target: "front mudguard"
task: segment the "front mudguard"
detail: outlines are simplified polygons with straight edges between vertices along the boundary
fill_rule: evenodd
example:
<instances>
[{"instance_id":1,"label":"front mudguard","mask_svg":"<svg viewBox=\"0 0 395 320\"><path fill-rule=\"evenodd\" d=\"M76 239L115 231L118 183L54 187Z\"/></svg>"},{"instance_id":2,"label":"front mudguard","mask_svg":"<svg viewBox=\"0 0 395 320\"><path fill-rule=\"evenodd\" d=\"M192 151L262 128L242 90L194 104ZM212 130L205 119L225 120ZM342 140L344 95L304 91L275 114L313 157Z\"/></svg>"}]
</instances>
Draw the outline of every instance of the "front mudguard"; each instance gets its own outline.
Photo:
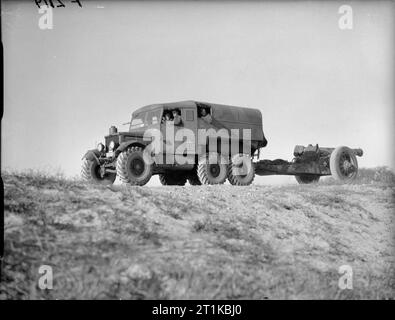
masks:
<instances>
[{"instance_id":1,"label":"front mudguard","mask_svg":"<svg viewBox=\"0 0 395 320\"><path fill-rule=\"evenodd\" d=\"M82 156L82 160L85 159L92 161L95 161L99 166L100 164L99 158L100 156L100 152L98 150L94 149L87 151L83 157Z\"/></svg>"}]
</instances>

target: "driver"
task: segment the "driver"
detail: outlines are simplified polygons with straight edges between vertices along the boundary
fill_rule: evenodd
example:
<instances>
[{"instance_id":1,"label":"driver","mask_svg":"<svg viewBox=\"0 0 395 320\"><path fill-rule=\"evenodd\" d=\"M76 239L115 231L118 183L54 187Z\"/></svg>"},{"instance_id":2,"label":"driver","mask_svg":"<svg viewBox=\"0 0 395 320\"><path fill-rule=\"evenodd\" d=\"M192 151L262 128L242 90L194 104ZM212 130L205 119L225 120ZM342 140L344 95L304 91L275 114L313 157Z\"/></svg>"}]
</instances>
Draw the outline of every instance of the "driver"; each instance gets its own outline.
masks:
<instances>
[{"instance_id":1,"label":"driver","mask_svg":"<svg viewBox=\"0 0 395 320\"><path fill-rule=\"evenodd\" d=\"M173 110L172 112L173 116L174 125L181 125L182 121L181 116L180 116L178 111L177 110Z\"/></svg>"},{"instance_id":2,"label":"driver","mask_svg":"<svg viewBox=\"0 0 395 320\"><path fill-rule=\"evenodd\" d=\"M164 123L170 121L171 121L171 116L169 112L165 112L165 113L162 119L162 123Z\"/></svg>"},{"instance_id":3,"label":"driver","mask_svg":"<svg viewBox=\"0 0 395 320\"><path fill-rule=\"evenodd\" d=\"M205 121L210 124L212 122L212 118L210 114L209 114L205 108L204 107L201 111L201 118Z\"/></svg>"}]
</instances>

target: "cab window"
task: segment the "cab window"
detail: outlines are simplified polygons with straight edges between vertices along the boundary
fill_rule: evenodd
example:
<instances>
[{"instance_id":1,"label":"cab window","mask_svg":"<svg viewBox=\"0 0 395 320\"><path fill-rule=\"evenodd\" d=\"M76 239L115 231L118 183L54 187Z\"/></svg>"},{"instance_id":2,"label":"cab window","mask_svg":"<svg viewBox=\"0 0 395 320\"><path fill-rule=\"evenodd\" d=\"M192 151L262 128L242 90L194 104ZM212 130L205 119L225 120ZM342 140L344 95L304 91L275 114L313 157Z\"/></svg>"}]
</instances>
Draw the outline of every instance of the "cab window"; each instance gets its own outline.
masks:
<instances>
[{"instance_id":1,"label":"cab window","mask_svg":"<svg viewBox=\"0 0 395 320\"><path fill-rule=\"evenodd\" d=\"M185 117L186 121L193 121L194 119L194 111L192 110L186 110L186 114Z\"/></svg>"},{"instance_id":2,"label":"cab window","mask_svg":"<svg viewBox=\"0 0 395 320\"><path fill-rule=\"evenodd\" d=\"M154 110L149 112L147 116L147 125L155 125L160 123L161 116L162 110L160 109L156 110Z\"/></svg>"},{"instance_id":3,"label":"cab window","mask_svg":"<svg viewBox=\"0 0 395 320\"><path fill-rule=\"evenodd\" d=\"M178 126L182 125L181 114L181 110L178 108L174 108L176 109L166 109L164 110L161 122L164 124L173 124L177 126Z\"/></svg>"},{"instance_id":4,"label":"cab window","mask_svg":"<svg viewBox=\"0 0 395 320\"><path fill-rule=\"evenodd\" d=\"M140 113L133 116L130 126L130 129L133 129L143 127L145 124L146 113L144 112L142 113Z\"/></svg>"}]
</instances>

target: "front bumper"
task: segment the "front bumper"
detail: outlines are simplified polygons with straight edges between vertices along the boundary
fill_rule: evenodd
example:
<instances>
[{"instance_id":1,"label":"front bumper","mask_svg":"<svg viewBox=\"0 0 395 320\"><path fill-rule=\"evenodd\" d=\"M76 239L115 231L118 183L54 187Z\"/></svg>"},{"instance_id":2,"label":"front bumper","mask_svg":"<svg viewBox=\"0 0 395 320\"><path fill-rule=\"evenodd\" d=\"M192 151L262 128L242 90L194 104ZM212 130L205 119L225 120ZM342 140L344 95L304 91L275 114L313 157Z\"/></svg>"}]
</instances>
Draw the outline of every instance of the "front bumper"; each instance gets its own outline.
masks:
<instances>
[{"instance_id":1,"label":"front bumper","mask_svg":"<svg viewBox=\"0 0 395 320\"><path fill-rule=\"evenodd\" d=\"M95 161L98 165L107 164L113 162L115 158L115 152L113 151L105 153L100 153L98 150L94 149L86 152L82 159L86 159L91 161Z\"/></svg>"}]
</instances>

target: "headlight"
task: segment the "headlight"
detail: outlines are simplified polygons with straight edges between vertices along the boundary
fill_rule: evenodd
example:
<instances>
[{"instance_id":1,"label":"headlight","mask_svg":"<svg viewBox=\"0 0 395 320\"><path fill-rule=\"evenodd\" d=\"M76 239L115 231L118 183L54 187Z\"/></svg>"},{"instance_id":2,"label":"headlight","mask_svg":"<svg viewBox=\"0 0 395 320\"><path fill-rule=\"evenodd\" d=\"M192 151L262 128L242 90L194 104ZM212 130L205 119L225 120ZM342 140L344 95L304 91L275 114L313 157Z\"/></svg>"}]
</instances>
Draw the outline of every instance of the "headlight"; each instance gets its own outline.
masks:
<instances>
[{"instance_id":1,"label":"headlight","mask_svg":"<svg viewBox=\"0 0 395 320\"><path fill-rule=\"evenodd\" d=\"M115 142L113 141L112 140L109 144L109 151L113 151L115 147Z\"/></svg>"},{"instance_id":2,"label":"headlight","mask_svg":"<svg viewBox=\"0 0 395 320\"><path fill-rule=\"evenodd\" d=\"M103 152L105 148L105 146L101 143L100 142L97 146L97 150L100 152Z\"/></svg>"}]
</instances>

